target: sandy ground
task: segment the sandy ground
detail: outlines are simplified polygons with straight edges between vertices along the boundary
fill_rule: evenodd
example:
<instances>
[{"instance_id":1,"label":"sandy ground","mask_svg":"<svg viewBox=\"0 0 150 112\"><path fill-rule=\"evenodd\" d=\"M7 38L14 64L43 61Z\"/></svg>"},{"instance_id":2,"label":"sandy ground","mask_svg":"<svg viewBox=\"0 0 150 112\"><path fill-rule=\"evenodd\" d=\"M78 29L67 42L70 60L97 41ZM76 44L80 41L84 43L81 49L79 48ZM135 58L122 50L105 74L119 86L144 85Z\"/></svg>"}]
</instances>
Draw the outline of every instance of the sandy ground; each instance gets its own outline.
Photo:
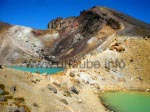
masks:
<instances>
[{"instance_id":1,"label":"sandy ground","mask_svg":"<svg viewBox=\"0 0 150 112\"><path fill-rule=\"evenodd\" d=\"M116 80L107 78L109 76L103 77L108 79L104 80L99 81L91 79L87 79L90 82L86 82L86 79L84 79L86 76L82 77L77 74L81 74L85 73L75 69L70 69L64 73L59 73L55 75L43 76L39 74L25 73L27 72L18 71L6 68L0 70L0 74L1 76L0 80L0 84L4 84L6 88L9 93L15 97L24 97L25 101L25 103L29 108L32 112L104 112L108 110L103 107L103 106L100 101L98 94L101 92L113 90L129 90L127 89L133 90L140 89L145 90L150 87L149 83L147 83L136 81L130 81L126 78L126 82L117 82ZM71 90L69 88L73 85L75 85L79 91L79 95L72 92L70 92L71 96L72 97L67 97L63 95L64 90L66 90L70 91ZM57 90L57 94L50 91L47 87L48 83L54 86ZM16 87L16 92L12 93L10 90L10 88L15 85ZM70 77L70 72L74 72L75 76L76 77ZM61 99L65 99L68 103L67 105L62 102ZM38 106L34 106L35 102ZM66 83L66 89L64 86ZM95 81L94 83L91 81Z\"/></svg>"}]
</instances>

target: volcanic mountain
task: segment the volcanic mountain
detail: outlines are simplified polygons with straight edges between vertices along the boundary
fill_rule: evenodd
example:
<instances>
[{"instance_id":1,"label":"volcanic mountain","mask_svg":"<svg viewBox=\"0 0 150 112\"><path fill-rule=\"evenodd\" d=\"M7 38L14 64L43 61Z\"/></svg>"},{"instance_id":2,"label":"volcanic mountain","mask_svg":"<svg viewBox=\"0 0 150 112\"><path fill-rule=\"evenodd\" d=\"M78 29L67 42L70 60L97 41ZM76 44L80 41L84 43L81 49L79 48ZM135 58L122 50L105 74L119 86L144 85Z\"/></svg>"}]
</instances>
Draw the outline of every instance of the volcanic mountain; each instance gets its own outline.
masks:
<instances>
[{"instance_id":1,"label":"volcanic mountain","mask_svg":"<svg viewBox=\"0 0 150 112\"><path fill-rule=\"evenodd\" d=\"M0 108L1 112L45 112L111 112L116 110L111 108L105 107L102 104L104 100L100 96L102 93L110 91L142 91L147 93L150 92L150 48L150 25L117 11L104 7L100 7L96 6L88 10L82 11L78 17L60 18L55 19L48 23L48 30L39 30L17 25L11 25L6 23L0 22L0 95ZM38 73L33 73L11 69L12 68L1 66L2 65L26 65L31 67L35 66L40 67L49 67L49 65L55 66L64 64L67 65L64 71L49 75L46 72L42 75Z\"/></svg>"},{"instance_id":2,"label":"volcanic mountain","mask_svg":"<svg viewBox=\"0 0 150 112\"><path fill-rule=\"evenodd\" d=\"M6 23L0 22L0 63L4 64L9 63L9 64L16 63L23 63L31 61L36 61L45 60L54 63L59 63L60 61L64 61L73 58L79 60L84 56L88 54L98 53L107 49L118 36L126 36L123 38L131 37L133 36L139 38L143 38L150 37L150 26L142 21L138 20L120 12L104 7L100 7L96 6L90 9L82 11L78 17L60 18L60 17L51 21L48 25L48 30L40 30L34 29L27 27L15 25L11 25Z\"/></svg>"}]
</instances>

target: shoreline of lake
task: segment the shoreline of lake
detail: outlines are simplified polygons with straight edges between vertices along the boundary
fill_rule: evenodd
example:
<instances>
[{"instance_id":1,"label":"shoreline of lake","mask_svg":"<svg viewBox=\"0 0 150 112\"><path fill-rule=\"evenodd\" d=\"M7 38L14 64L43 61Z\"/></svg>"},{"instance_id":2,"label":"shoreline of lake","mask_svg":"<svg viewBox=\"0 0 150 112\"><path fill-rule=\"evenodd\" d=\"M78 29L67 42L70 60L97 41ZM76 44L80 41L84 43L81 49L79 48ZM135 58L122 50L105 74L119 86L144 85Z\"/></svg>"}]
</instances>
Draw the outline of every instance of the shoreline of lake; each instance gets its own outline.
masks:
<instances>
[{"instance_id":1,"label":"shoreline of lake","mask_svg":"<svg viewBox=\"0 0 150 112\"><path fill-rule=\"evenodd\" d=\"M41 67L31 67L31 68L23 66L7 66L7 68L9 68L21 71L33 73L45 74L49 75L64 71L64 68L58 67L48 67L50 68L43 67L39 68Z\"/></svg>"}]
</instances>

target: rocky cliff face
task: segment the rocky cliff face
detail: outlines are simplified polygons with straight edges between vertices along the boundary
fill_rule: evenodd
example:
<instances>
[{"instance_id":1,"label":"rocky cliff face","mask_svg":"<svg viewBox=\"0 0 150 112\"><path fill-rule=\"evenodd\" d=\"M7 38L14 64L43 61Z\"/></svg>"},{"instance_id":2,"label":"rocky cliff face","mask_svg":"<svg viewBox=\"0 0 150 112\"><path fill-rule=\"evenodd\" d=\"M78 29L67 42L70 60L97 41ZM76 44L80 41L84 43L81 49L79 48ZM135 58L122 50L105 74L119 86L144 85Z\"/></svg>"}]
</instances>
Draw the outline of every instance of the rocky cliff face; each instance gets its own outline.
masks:
<instances>
[{"instance_id":1,"label":"rocky cliff face","mask_svg":"<svg viewBox=\"0 0 150 112\"><path fill-rule=\"evenodd\" d=\"M64 28L68 27L72 24L75 19L75 17L72 17L64 19L60 17L59 18L52 20L48 25L48 29L61 30Z\"/></svg>"},{"instance_id":2,"label":"rocky cliff face","mask_svg":"<svg viewBox=\"0 0 150 112\"><path fill-rule=\"evenodd\" d=\"M120 36L127 36L127 38L133 36L141 38L144 36L145 38L150 37L149 31L150 27L149 25L124 14L105 7L94 7L90 9L81 12L80 16L76 17L72 17L64 19L62 18L58 18L51 21L48 25L48 30L38 30L26 27L6 24L1 22L0 25L0 63L23 63L31 61L39 61L46 60L53 63L59 63L60 61L64 61L74 57L76 60L80 60L83 55L98 53L108 48L113 41Z\"/></svg>"}]
</instances>

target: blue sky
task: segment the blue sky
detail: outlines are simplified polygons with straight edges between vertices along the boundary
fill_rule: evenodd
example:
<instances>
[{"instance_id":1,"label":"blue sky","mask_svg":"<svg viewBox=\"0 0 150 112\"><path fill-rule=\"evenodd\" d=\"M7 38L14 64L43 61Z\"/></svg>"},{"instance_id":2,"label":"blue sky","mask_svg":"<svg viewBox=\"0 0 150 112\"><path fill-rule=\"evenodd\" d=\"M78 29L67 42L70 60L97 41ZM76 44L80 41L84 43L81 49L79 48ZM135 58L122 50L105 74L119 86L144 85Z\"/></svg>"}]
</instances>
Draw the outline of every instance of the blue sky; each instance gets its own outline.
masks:
<instances>
[{"instance_id":1,"label":"blue sky","mask_svg":"<svg viewBox=\"0 0 150 112\"><path fill-rule=\"evenodd\" d=\"M143 21L147 23L150 23L150 0L0 0L0 21L3 21L12 24L14 24L26 26L38 29L47 29L47 25L49 21L57 17L61 17L78 16L80 13L80 11L88 9L96 5L101 6L109 7L127 14Z\"/></svg>"}]
</instances>

